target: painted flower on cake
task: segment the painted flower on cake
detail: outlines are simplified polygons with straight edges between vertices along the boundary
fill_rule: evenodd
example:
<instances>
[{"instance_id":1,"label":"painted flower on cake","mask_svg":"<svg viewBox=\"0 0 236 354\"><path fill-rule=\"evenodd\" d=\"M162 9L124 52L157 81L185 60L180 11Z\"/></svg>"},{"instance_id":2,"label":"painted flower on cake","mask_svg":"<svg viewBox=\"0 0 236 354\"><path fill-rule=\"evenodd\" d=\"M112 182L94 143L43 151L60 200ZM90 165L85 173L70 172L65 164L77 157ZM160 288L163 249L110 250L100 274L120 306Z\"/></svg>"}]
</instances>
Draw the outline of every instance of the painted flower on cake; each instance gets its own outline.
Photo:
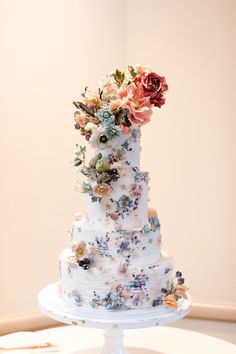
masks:
<instances>
[{"instance_id":1,"label":"painted flower on cake","mask_svg":"<svg viewBox=\"0 0 236 354\"><path fill-rule=\"evenodd\" d=\"M105 212L111 214L115 212L116 210L116 205L111 199L107 198L103 197L105 198L102 198L101 202L101 206L104 211Z\"/></svg>"},{"instance_id":2,"label":"painted flower on cake","mask_svg":"<svg viewBox=\"0 0 236 354\"><path fill-rule=\"evenodd\" d=\"M185 299L187 298L186 291L187 293L188 288L184 285L178 285L180 284L176 285L175 291L176 295L177 295Z\"/></svg>"}]
</instances>

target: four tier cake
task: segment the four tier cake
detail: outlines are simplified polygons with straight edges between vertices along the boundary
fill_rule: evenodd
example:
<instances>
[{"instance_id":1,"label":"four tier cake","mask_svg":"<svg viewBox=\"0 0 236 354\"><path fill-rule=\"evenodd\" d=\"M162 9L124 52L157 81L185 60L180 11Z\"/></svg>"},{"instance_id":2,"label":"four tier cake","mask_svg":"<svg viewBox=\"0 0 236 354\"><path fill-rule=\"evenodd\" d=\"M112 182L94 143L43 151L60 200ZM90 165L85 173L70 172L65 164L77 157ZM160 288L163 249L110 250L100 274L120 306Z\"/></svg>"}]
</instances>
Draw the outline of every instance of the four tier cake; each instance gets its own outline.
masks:
<instances>
[{"instance_id":1,"label":"four tier cake","mask_svg":"<svg viewBox=\"0 0 236 354\"><path fill-rule=\"evenodd\" d=\"M165 306L178 309L187 291L181 272L173 273L173 259L161 247L160 223L155 210L148 207L149 173L140 169L140 128L150 120L153 108L162 106L165 102L165 93L168 88L165 78L155 73L146 66L138 65L134 67L130 66L123 71L117 69L108 75L100 82L97 90L93 92L85 88L80 101L74 103L77 109L74 115L76 129L86 140L93 149L94 155L90 161L86 162L86 146L76 145L74 164L80 178L76 186L77 190L87 195L87 213L76 213L71 232L71 247L63 251L59 260L60 275L59 288L60 295L68 306L117 311L148 308L158 306Z\"/></svg>"}]
</instances>

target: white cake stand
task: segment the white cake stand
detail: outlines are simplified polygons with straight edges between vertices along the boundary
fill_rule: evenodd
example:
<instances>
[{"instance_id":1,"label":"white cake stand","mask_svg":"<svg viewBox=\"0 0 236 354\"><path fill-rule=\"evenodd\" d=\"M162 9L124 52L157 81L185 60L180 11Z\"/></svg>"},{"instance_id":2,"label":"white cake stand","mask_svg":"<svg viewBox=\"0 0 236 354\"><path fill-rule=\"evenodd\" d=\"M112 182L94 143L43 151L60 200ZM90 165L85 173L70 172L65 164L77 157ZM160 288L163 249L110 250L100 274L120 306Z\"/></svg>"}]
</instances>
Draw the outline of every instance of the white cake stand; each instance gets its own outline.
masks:
<instances>
[{"instance_id":1,"label":"white cake stand","mask_svg":"<svg viewBox=\"0 0 236 354\"><path fill-rule=\"evenodd\" d=\"M149 309L141 310L131 310L115 312L93 309L89 310L78 307L77 309L66 306L59 295L58 288L58 283L54 283L41 290L38 296L38 303L41 311L51 318L63 323L93 328L100 328L105 330L105 339L103 348L101 354L128 354L128 353L123 344L123 329L131 329L152 327L166 324L177 321L187 315L191 307L191 298L189 294L186 300L183 300L180 307L177 311L160 306ZM80 353L98 353L95 351L85 351Z\"/></svg>"}]
</instances>

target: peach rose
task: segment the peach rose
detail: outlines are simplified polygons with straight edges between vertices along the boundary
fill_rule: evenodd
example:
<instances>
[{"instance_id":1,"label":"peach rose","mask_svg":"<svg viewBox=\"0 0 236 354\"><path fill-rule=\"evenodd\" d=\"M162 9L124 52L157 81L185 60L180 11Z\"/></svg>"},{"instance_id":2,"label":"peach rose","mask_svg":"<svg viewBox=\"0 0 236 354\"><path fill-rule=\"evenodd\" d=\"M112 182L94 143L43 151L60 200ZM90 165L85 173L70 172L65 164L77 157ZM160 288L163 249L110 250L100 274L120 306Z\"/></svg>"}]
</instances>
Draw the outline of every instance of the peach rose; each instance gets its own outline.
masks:
<instances>
[{"instance_id":1,"label":"peach rose","mask_svg":"<svg viewBox=\"0 0 236 354\"><path fill-rule=\"evenodd\" d=\"M101 100L99 94L100 93L94 92L89 92L87 90L84 98L85 105L86 104L90 106L100 106L101 102Z\"/></svg>"},{"instance_id":2,"label":"peach rose","mask_svg":"<svg viewBox=\"0 0 236 354\"><path fill-rule=\"evenodd\" d=\"M152 208L148 208L148 218L156 218L157 217L157 213L155 209Z\"/></svg>"},{"instance_id":3,"label":"peach rose","mask_svg":"<svg viewBox=\"0 0 236 354\"><path fill-rule=\"evenodd\" d=\"M109 107L111 111L117 110L117 109L121 108L125 108L126 104L127 103L123 100L119 98L115 100L110 102Z\"/></svg>"},{"instance_id":4,"label":"peach rose","mask_svg":"<svg viewBox=\"0 0 236 354\"><path fill-rule=\"evenodd\" d=\"M79 114L81 113L75 113L75 119L74 119L77 124L82 127L85 127L88 122L87 116L83 113Z\"/></svg>"},{"instance_id":5,"label":"peach rose","mask_svg":"<svg viewBox=\"0 0 236 354\"><path fill-rule=\"evenodd\" d=\"M163 300L163 304L168 307L176 309L177 307L177 302L175 296L172 294L165 296Z\"/></svg>"},{"instance_id":6,"label":"peach rose","mask_svg":"<svg viewBox=\"0 0 236 354\"><path fill-rule=\"evenodd\" d=\"M185 285L182 284L182 285L177 284L175 288L175 291L176 295L177 295L184 298L185 300L187 297L186 293L188 289Z\"/></svg>"}]
</instances>

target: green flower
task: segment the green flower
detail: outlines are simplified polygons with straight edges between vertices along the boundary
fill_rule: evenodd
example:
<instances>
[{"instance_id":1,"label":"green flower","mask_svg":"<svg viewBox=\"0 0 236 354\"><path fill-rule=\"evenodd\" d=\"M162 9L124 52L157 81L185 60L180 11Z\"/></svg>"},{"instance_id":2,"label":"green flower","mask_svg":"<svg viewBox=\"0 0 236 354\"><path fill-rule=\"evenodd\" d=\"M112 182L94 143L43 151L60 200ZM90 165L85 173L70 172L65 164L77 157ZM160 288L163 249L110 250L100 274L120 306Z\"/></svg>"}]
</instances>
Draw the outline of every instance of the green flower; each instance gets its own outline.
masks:
<instances>
[{"instance_id":1,"label":"green flower","mask_svg":"<svg viewBox=\"0 0 236 354\"><path fill-rule=\"evenodd\" d=\"M108 171L110 169L110 165L108 161L104 159L99 159L96 163L95 167L97 172L100 173L102 173Z\"/></svg>"}]
</instances>

